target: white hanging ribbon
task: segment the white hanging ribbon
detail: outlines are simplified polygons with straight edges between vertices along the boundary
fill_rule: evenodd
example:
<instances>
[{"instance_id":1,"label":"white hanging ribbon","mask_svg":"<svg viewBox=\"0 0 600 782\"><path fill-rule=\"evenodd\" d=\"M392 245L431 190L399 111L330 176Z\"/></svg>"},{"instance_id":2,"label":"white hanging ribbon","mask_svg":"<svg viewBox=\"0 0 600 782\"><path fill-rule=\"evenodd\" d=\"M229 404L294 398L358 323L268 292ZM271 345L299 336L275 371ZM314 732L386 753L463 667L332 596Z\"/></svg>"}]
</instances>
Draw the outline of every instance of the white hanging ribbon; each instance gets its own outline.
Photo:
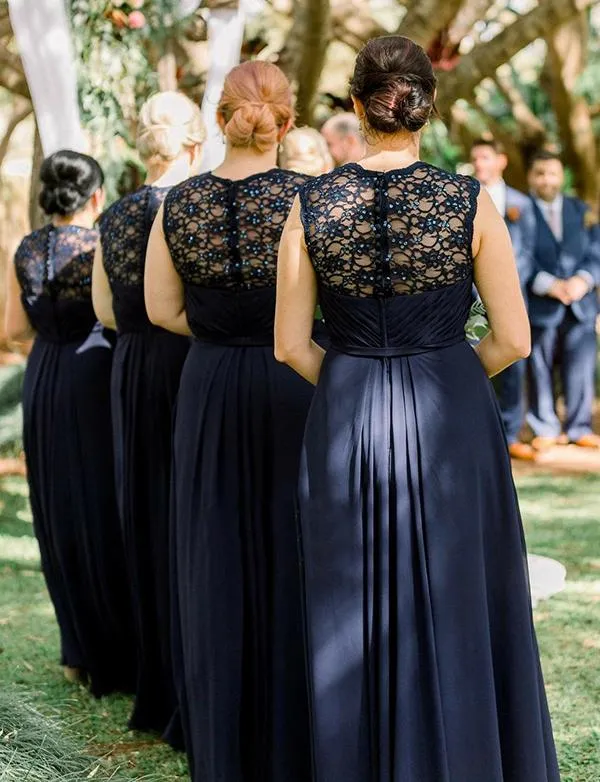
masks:
<instances>
[{"instance_id":1,"label":"white hanging ribbon","mask_svg":"<svg viewBox=\"0 0 600 782\"><path fill-rule=\"evenodd\" d=\"M81 127L77 90L77 76L71 34L63 0L9 0L9 11L11 23L26 77L39 130L44 156L65 148L85 152L88 146Z\"/></svg>"},{"instance_id":2,"label":"white hanging ribbon","mask_svg":"<svg viewBox=\"0 0 600 782\"><path fill-rule=\"evenodd\" d=\"M217 108L222 92L226 75L234 66L239 65L246 18L260 12L264 6L264 0L240 0L238 9L218 9L209 11L207 15L208 21L209 71L202 106L202 112L207 131L207 135L201 167L203 171L211 170L221 164L225 154L225 146L222 134L216 119ZM182 5L188 5L195 0L182 0Z\"/></svg>"}]
</instances>

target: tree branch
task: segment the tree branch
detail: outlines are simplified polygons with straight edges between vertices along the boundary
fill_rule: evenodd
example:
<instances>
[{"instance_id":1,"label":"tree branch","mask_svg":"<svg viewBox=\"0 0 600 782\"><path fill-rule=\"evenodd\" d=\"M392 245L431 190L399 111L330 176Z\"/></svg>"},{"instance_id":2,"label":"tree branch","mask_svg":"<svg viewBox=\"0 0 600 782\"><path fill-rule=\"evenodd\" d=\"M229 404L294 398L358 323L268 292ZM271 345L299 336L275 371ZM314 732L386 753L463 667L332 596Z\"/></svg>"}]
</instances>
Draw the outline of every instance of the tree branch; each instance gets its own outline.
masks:
<instances>
[{"instance_id":1,"label":"tree branch","mask_svg":"<svg viewBox=\"0 0 600 782\"><path fill-rule=\"evenodd\" d=\"M32 106L30 104L22 108L16 107L14 108L5 131L4 136L0 142L0 168L8 151L10 142L12 135L19 124L31 114L32 110Z\"/></svg>"},{"instance_id":2,"label":"tree branch","mask_svg":"<svg viewBox=\"0 0 600 782\"><path fill-rule=\"evenodd\" d=\"M401 22L398 33L411 39L426 49L444 29L454 20L465 0L424 0L414 0L407 6L407 11Z\"/></svg>"},{"instance_id":3,"label":"tree branch","mask_svg":"<svg viewBox=\"0 0 600 782\"><path fill-rule=\"evenodd\" d=\"M507 62L528 44L539 38L548 36L551 31L575 17L580 11L592 6L597 0L544 0L543 4L519 18L490 41L479 44L467 55L463 57L457 67L450 71L439 74L438 108L443 117L448 115L451 106L458 98L473 100L475 88L485 77L492 77L499 66Z\"/></svg>"}]
</instances>

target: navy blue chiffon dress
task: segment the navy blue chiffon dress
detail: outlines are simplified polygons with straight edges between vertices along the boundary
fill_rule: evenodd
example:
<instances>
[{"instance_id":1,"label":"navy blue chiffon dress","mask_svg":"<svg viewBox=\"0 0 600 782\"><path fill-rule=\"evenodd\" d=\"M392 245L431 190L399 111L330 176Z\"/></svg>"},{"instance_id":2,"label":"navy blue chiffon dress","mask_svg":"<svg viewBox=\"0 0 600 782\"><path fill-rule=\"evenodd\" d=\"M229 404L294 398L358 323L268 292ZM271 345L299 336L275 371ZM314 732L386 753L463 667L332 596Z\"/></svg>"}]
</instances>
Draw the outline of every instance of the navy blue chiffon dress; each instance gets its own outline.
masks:
<instances>
[{"instance_id":1,"label":"navy blue chiffon dress","mask_svg":"<svg viewBox=\"0 0 600 782\"><path fill-rule=\"evenodd\" d=\"M16 251L15 263L23 304L37 335L26 368L23 391L24 443L34 527L40 548L42 567L60 629L62 663L88 674L92 693L99 696L115 691L133 692L135 677L135 653L129 590L115 493L110 400L110 382L114 335L97 324L91 300L91 270L98 234L95 230L71 225L58 227L50 225L27 236Z\"/></svg>"},{"instance_id":2,"label":"navy blue chiffon dress","mask_svg":"<svg viewBox=\"0 0 600 782\"><path fill-rule=\"evenodd\" d=\"M306 425L299 492L315 782L558 782L559 775L532 618L523 530L500 416L493 389L477 356L464 337L473 280L472 236L479 184L420 162L403 169L380 174L352 163L308 183L300 194L307 248L318 279L320 303L332 338Z\"/></svg>"},{"instance_id":3,"label":"navy blue chiffon dress","mask_svg":"<svg viewBox=\"0 0 600 782\"><path fill-rule=\"evenodd\" d=\"M307 688L304 666L301 597L295 516L295 496L304 426L313 388L288 368L276 362L273 354L276 260L281 232L296 193L307 178L276 169L233 182L208 173L173 188L165 199L164 230L171 256L185 288L185 308L194 339L182 373L174 436L173 516L175 601L178 620L175 636L184 733L193 782L308 782L310 771Z\"/></svg>"},{"instance_id":4,"label":"navy blue chiffon dress","mask_svg":"<svg viewBox=\"0 0 600 782\"><path fill-rule=\"evenodd\" d=\"M135 702L130 724L133 729L165 733L177 710L171 658L169 540L170 484L173 416L181 372L190 344L189 339L168 332L149 323L144 301L144 273L147 244L153 221L169 189L145 186L114 203L101 219L100 230L104 267L111 287L117 330L117 340L113 364L111 392L113 417L117 492L134 609L137 644L138 672ZM180 739L176 731L169 731L164 737L179 747Z\"/></svg>"}]
</instances>

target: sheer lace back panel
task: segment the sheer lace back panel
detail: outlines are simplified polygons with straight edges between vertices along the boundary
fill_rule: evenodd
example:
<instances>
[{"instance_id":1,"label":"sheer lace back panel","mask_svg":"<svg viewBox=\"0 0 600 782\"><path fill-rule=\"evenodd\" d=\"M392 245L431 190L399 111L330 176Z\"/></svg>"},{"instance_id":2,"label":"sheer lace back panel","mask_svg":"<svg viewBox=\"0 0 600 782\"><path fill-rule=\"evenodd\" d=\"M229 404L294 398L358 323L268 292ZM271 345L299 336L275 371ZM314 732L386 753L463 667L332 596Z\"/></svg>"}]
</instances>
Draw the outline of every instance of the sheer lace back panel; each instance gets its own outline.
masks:
<instances>
[{"instance_id":1,"label":"sheer lace back panel","mask_svg":"<svg viewBox=\"0 0 600 782\"><path fill-rule=\"evenodd\" d=\"M384 173L365 170L357 164L350 164L310 182L302 190L302 216L307 247L321 285L334 292L357 297L390 297L436 290L471 278L473 226L480 186L473 178L451 174L424 163L416 163L408 168Z\"/></svg>"},{"instance_id":2,"label":"sheer lace back panel","mask_svg":"<svg viewBox=\"0 0 600 782\"><path fill-rule=\"evenodd\" d=\"M97 230L76 226L63 226L57 227L49 225L26 236L21 243L15 255L15 262L17 275L25 301L31 304L39 297L47 296L53 299L91 300L91 276L94 255L99 236Z\"/></svg>"},{"instance_id":3,"label":"sheer lace back panel","mask_svg":"<svg viewBox=\"0 0 600 782\"><path fill-rule=\"evenodd\" d=\"M208 174L193 178L172 189L165 200L164 225L166 240L177 272L186 284L229 290L249 290L275 286L277 253L281 234L295 196L308 178L292 172L276 169L237 181L227 180Z\"/></svg>"},{"instance_id":4,"label":"sheer lace back panel","mask_svg":"<svg viewBox=\"0 0 600 782\"><path fill-rule=\"evenodd\" d=\"M153 221L169 189L145 186L124 197L111 206L102 217L100 224L100 232L104 266L111 285L118 284L143 288L145 258L148 240Z\"/></svg>"},{"instance_id":5,"label":"sheer lace back panel","mask_svg":"<svg viewBox=\"0 0 600 782\"><path fill-rule=\"evenodd\" d=\"M22 300L31 323L40 338L56 342L78 341L87 338L96 321L91 298L91 282L93 259L99 236L96 230L75 226L63 226L57 227L49 225L28 235L23 239L15 255L16 274L22 291Z\"/></svg>"}]
</instances>

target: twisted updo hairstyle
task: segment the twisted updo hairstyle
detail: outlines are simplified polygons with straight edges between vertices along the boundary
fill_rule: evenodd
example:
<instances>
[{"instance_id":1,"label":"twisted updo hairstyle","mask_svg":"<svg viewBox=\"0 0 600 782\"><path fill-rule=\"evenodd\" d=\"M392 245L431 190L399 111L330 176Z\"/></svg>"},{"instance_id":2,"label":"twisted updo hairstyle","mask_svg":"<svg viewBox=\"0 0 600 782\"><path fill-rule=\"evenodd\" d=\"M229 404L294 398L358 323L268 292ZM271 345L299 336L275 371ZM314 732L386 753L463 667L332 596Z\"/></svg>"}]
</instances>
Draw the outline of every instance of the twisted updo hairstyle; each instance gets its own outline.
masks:
<instances>
[{"instance_id":1,"label":"twisted updo hairstyle","mask_svg":"<svg viewBox=\"0 0 600 782\"><path fill-rule=\"evenodd\" d=\"M401 36L384 36L370 40L358 55L351 83L351 94L364 105L366 122L374 131L386 134L394 134L402 131L417 132L423 128L435 109L434 103L437 80L430 60L424 49L409 39Z\"/></svg>"},{"instance_id":2,"label":"twisted updo hairstyle","mask_svg":"<svg viewBox=\"0 0 600 782\"><path fill-rule=\"evenodd\" d=\"M146 165L158 162L168 162L177 158L186 147L191 147L201 144L205 139L205 128L199 107L190 99L181 93L173 91L164 91L151 96L142 106L137 123L136 146L143 161Z\"/></svg>"},{"instance_id":3,"label":"twisted updo hairstyle","mask_svg":"<svg viewBox=\"0 0 600 782\"><path fill-rule=\"evenodd\" d=\"M274 64L262 61L248 61L234 68L226 78L218 109L225 122L224 134L233 147L254 147L260 152L266 151L278 143L280 129L294 117L292 94L290 84L283 72Z\"/></svg>"},{"instance_id":4,"label":"twisted updo hairstyle","mask_svg":"<svg viewBox=\"0 0 600 782\"><path fill-rule=\"evenodd\" d=\"M90 199L94 192L101 188L104 182L103 170L95 159L88 155L70 150L61 150L52 154L43 161L40 172L40 177L42 185L39 197L39 203L43 211L48 215L70 216L82 209Z\"/></svg>"}]
</instances>

